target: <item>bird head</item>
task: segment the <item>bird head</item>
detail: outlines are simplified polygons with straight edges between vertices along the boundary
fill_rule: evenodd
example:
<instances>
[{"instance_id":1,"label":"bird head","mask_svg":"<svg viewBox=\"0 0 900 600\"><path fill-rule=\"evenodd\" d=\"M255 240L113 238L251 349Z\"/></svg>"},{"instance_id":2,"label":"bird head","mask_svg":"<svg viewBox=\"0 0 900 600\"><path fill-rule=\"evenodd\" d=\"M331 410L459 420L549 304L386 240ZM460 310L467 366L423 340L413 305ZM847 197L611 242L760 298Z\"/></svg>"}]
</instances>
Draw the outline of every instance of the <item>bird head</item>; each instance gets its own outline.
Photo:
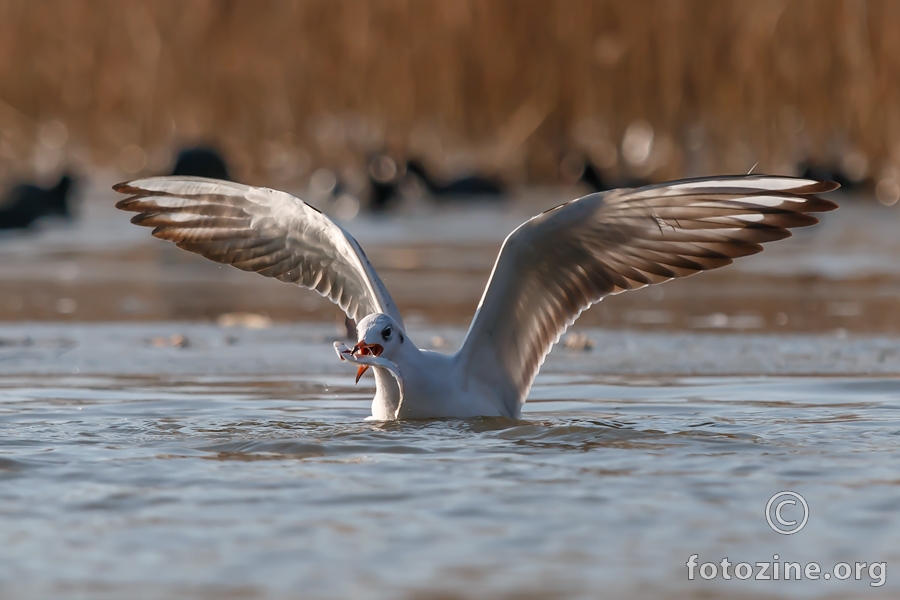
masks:
<instances>
[{"instance_id":1,"label":"bird head","mask_svg":"<svg viewBox=\"0 0 900 600\"><path fill-rule=\"evenodd\" d=\"M389 315L378 313L369 315L360 321L357 327L359 341L353 349L353 353L356 357L369 355L382 357L392 361L399 350L400 345L405 342L405 335L400 326ZM365 365L361 365L358 370L356 380L357 382L369 367Z\"/></svg>"}]
</instances>

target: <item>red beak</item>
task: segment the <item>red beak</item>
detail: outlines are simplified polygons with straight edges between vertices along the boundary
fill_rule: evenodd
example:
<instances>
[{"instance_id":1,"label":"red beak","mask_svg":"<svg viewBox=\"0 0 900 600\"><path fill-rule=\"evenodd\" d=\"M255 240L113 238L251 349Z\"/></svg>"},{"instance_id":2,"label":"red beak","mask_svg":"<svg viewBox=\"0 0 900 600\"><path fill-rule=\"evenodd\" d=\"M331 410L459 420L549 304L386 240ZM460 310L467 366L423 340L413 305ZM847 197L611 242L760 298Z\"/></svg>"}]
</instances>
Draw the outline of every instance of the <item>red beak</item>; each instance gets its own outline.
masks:
<instances>
[{"instance_id":1,"label":"red beak","mask_svg":"<svg viewBox=\"0 0 900 600\"><path fill-rule=\"evenodd\" d=\"M383 347L378 344L367 344L363 341L360 341L354 348L352 352L353 355L366 356L366 355L379 356L383 351ZM366 365L359 366L356 378L356 384L364 374L370 366Z\"/></svg>"}]
</instances>

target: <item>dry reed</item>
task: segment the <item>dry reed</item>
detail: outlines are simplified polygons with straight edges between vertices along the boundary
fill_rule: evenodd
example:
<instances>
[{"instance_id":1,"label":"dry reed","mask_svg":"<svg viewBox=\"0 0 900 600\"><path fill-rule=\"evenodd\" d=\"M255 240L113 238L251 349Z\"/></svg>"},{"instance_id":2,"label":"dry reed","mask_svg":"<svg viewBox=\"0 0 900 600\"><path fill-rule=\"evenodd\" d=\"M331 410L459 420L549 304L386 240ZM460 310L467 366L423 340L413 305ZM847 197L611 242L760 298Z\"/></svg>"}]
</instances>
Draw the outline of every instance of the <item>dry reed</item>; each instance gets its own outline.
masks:
<instances>
[{"instance_id":1,"label":"dry reed","mask_svg":"<svg viewBox=\"0 0 900 600\"><path fill-rule=\"evenodd\" d=\"M208 139L224 147L242 178L259 181L300 180L316 165L351 166L376 149L423 154L447 170L477 167L520 181L555 181L562 155L575 149L605 163L635 153L634 166L657 178L689 174L745 171L758 161L760 171L789 172L805 159L831 163L849 158L872 173L890 172L900 161L900 3L892 0L371 0L8 0L0 1L0 167L3 175L52 169L63 161L119 166L131 171L164 169L176 144ZM621 145L625 135L638 135L634 149Z\"/></svg>"}]
</instances>

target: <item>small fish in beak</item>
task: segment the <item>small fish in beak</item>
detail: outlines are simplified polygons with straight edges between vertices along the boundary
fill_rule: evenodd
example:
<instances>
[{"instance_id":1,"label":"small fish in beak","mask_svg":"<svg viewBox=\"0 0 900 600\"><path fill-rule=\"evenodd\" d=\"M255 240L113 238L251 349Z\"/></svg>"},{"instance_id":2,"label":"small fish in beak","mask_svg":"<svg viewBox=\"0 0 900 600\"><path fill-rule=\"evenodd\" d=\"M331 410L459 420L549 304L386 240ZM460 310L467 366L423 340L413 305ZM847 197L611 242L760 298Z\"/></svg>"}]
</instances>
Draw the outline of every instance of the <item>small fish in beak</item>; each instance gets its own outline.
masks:
<instances>
[{"instance_id":1,"label":"small fish in beak","mask_svg":"<svg viewBox=\"0 0 900 600\"><path fill-rule=\"evenodd\" d=\"M367 344L363 341L361 341L352 349L352 355L365 356L369 355L374 356L379 356L383 351L383 347L379 344ZM355 383L358 383L363 374L368 370L369 366L367 365L361 365L358 369Z\"/></svg>"}]
</instances>

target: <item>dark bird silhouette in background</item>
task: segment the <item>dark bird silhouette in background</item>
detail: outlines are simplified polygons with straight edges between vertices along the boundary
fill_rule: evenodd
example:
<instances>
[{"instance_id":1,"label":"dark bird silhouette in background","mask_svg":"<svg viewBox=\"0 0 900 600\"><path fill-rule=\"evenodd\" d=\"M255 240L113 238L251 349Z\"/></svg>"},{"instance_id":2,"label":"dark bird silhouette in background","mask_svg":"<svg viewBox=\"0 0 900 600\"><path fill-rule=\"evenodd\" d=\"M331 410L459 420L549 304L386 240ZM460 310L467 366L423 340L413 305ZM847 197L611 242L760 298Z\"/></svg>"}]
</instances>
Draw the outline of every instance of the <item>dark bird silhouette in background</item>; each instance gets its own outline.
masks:
<instances>
[{"instance_id":1,"label":"dark bird silhouette in background","mask_svg":"<svg viewBox=\"0 0 900 600\"><path fill-rule=\"evenodd\" d=\"M429 174L422 163L416 160L410 160L407 164L407 172L416 175L426 187L432 196L437 200L452 199L491 200L498 199L505 191L503 184L496 179L475 175L466 176L444 182L438 181Z\"/></svg>"},{"instance_id":2,"label":"dark bird silhouette in background","mask_svg":"<svg viewBox=\"0 0 900 600\"><path fill-rule=\"evenodd\" d=\"M622 188L636 188L643 187L652 183L649 179L630 176L621 176L614 178L607 178L594 166L590 162L586 161L581 175L578 181L587 187L593 192L602 192Z\"/></svg>"},{"instance_id":3,"label":"dark bird silhouette in background","mask_svg":"<svg viewBox=\"0 0 900 600\"><path fill-rule=\"evenodd\" d=\"M46 216L60 216L68 219L72 217L70 194L74 187L74 178L68 174L64 174L53 188L43 188L32 184L22 183L11 188L0 203L0 229L28 228L37 220Z\"/></svg>"},{"instance_id":4,"label":"dark bird silhouette in background","mask_svg":"<svg viewBox=\"0 0 900 600\"><path fill-rule=\"evenodd\" d=\"M586 186L593 192L598 192L607 191L615 188L602 175L592 163L586 161L578 181Z\"/></svg>"},{"instance_id":5,"label":"dark bird silhouette in background","mask_svg":"<svg viewBox=\"0 0 900 600\"><path fill-rule=\"evenodd\" d=\"M383 182L370 178L370 199L369 208L374 211L378 212L386 210L395 202L398 195L397 182Z\"/></svg>"},{"instance_id":6,"label":"dark bird silhouette in background","mask_svg":"<svg viewBox=\"0 0 900 600\"><path fill-rule=\"evenodd\" d=\"M371 157L368 162L368 177L370 190L369 203L369 209L375 212L382 212L390 208L399 198L399 187L400 180L399 171L395 160L387 154L378 154Z\"/></svg>"},{"instance_id":7,"label":"dark bird silhouette in background","mask_svg":"<svg viewBox=\"0 0 900 600\"><path fill-rule=\"evenodd\" d=\"M218 151L211 147L205 146L194 147L182 149L178 154L172 175L181 176L197 176L232 181L226 161Z\"/></svg>"}]
</instances>

